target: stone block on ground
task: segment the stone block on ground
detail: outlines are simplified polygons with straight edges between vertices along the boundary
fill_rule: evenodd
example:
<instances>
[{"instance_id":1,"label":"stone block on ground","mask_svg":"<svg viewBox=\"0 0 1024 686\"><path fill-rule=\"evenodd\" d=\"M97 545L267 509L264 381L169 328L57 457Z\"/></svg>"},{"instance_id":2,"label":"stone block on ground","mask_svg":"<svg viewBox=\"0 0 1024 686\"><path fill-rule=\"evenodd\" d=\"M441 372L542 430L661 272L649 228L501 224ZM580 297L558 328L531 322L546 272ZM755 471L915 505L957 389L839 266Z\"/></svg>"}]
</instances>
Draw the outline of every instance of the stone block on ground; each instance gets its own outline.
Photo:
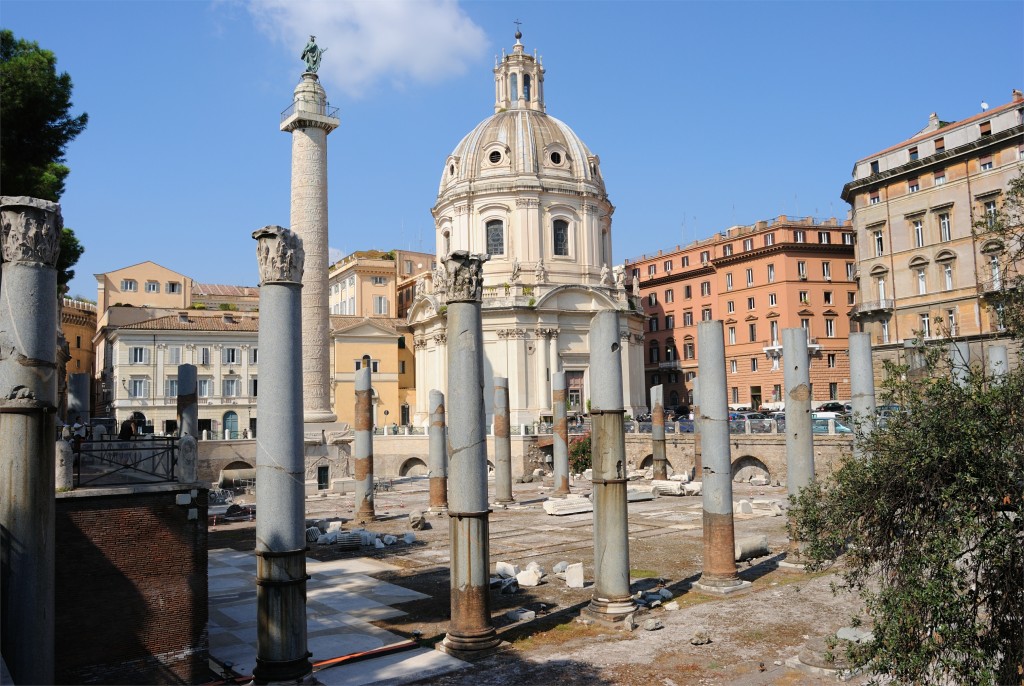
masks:
<instances>
[{"instance_id":1,"label":"stone block on ground","mask_svg":"<svg viewBox=\"0 0 1024 686\"><path fill-rule=\"evenodd\" d=\"M564 573L569 563L566 561L560 561L554 565L553 569L553 573Z\"/></svg>"},{"instance_id":2,"label":"stone block on ground","mask_svg":"<svg viewBox=\"0 0 1024 686\"><path fill-rule=\"evenodd\" d=\"M751 502L745 499L743 499L734 505L734 512L741 514L753 514L753 508Z\"/></svg>"},{"instance_id":3,"label":"stone block on ground","mask_svg":"<svg viewBox=\"0 0 1024 686\"><path fill-rule=\"evenodd\" d=\"M873 640L873 633L866 630L854 627L841 627L836 633L837 639L846 640L855 643L866 643Z\"/></svg>"},{"instance_id":4,"label":"stone block on ground","mask_svg":"<svg viewBox=\"0 0 1024 686\"><path fill-rule=\"evenodd\" d=\"M513 578L509 578L504 580L503 578L500 589L500 594L505 595L509 595L517 593L519 590L519 585L517 579Z\"/></svg>"},{"instance_id":5,"label":"stone block on ground","mask_svg":"<svg viewBox=\"0 0 1024 686\"><path fill-rule=\"evenodd\" d=\"M559 516L592 512L594 507L591 502L585 498L558 498L546 500L542 505L546 513L553 516Z\"/></svg>"},{"instance_id":6,"label":"stone block on ground","mask_svg":"<svg viewBox=\"0 0 1024 686\"><path fill-rule=\"evenodd\" d=\"M584 588L583 563L577 563L568 565L565 571L565 579L566 585L570 588Z\"/></svg>"},{"instance_id":7,"label":"stone block on ground","mask_svg":"<svg viewBox=\"0 0 1024 686\"><path fill-rule=\"evenodd\" d=\"M677 601L672 601L664 604L663 607L664 609L670 611L674 611L679 609L679 605Z\"/></svg>"},{"instance_id":8,"label":"stone block on ground","mask_svg":"<svg viewBox=\"0 0 1024 686\"><path fill-rule=\"evenodd\" d=\"M403 535L403 539L406 544L411 544L415 542L416 538L414 534L409 532Z\"/></svg>"},{"instance_id":9,"label":"stone block on ground","mask_svg":"<svg viewBox=\"0 0 1024 686\"><path fill-rule=\"evenodd\" d=\"M518 573L515 577L520 587L534 587L539 585L541 580L541 575L536 571L531 569L527 569Z\"/></svg>"},{"instance_id":10,"label":"stone block on ground","mask_svg":"<svg viewBox=\"0 0 1024 686\"><path fill-rule=\"evenodd\" d=\"M306 529L305 534L306 541L311 543L316 542L323 533L317 526L312 526Z\"/></svg>"},{"instance_id":11,"label":"stone block on ground","mask_svg":"<svg viewBox=\"0 0 1024 686\"><path fill-rule=\"evenodd\" d=\"M362 544L362 537L355 533L338 531L337 534L337 545L339 549L346 550L350 550L359 549Z\"/></svg>"},{"instance_id":12,"label":"stone block on ground","mask_svg":"<svg viewBox=\"0 0 1024 686\"><path fill-rule=\"evenodd\" d=\"M385 548L385 544L378 538L374 538L374 544L375 548L380 549L381 549Z\"/></svg>"},{"instance_id":13,"label":"stone block on ground","mask_svg":"<svg viewBox=\"0 0 1024 686\"><path fill-rule=\"evenodd\" d=\"M525 570L531 570L535 572L542 578L546 575L545 571L541 565L535 561L530 561L526 566Z\"/></svg>"},{"instance_id":14,"label":"stone block on ground","mask_svg":"<svg viewBox=\"0 0 1024 686\"><path fill-rule=\"evenodd\" d=\"M583 479L592 480L593 474L593 470L589 468L585 470L584 470L582 474Z\"/></svg>"},{"instance_id":15,"label":"stone block on ground","mask_svg":"<svg viewBox=\"0 0 1024 686\"><path fill-rule=\"evenodd\" d=\"M767 535L749 537L737 538L734 545L735 559L737 562L766 556L770 553Z\"/></svg>"},{"instance_id":16,"label":"stone block on ground","mask_svg":"<svg viewBox=\"0 0 1024 686\"><path fill-rule=\"evenodd\" d=\"M647 631L653 631L658 630L663 628L664 626L662 622L656 619L648 619L643 622L642 628Z\"/></svg>"},{"instance_id":17,"label":"stone block on ground","mask_svg":"<svg viewBox=\"0 0 1024 686\"><path fill-rule=\"evenodd\" d=\"M750 485L759 487L768 486L770 482L769 479L762 476L753 476L749 481Z\"/></svg>"},{"instance_id":18,"label":"stone block on ground","mask_svg":"<svg viewBox=\"0 0 1024 686\"><path fill-rule=\"evenodd\" d=\"M702 482L698 481L694 481L684 485L684 491L685 495L690 496L698 496L702 494Z\"/></svg>"},{"instance_id":19,"label":"stone block on ground","mask_svg":"<svg viewBox=\"0 0 1024 686\"><path fill-rule=\"evenodd\" d=\"M627 502L633 502L654 500L657 496L653 488L641 486L628 486L626 492Z\"/></svg>"},{"instance_id":20,"label":"stone block on ground","mask_svg":"<svg viewBox=\"0 0 1024 686\"><path fill-rule=\"evenodd\" d=\"M519 574L521 570L519 566L506 562L500 561L496 563L496 574L504 578L509 578L514 577Z\"/></svg>"},{"instance_id":21,"label":"stone block on ground","mask_svg":"<svg viewBox=\"0 0 1024 686\"><path fill-rule=\"evenodd\" d=\"M681 483L686 483L690 481L690 476L686 471L681 473L673 474L669 476L669 480L683 482Z\"/></svg>"},{"instance_id":22,"label":"stone block on ground","mask_svg":"<svg viewBox=\"0 0 1024 686\"><path fill-rule=\"evenodd\" d=\"M694 645L704 645L711 642L710 634L706 628L700 628L695 632L694 636L690 639L690 643Z\"/></svg>"},{"instance_id":23,"label":"stone block on ground","mask_svg":"<svg viewBox=\"0 0 1024 686\"><path fill-rule=\"evenodd\" d=\"M317 545L329 545L333 544L337 542L337 532L331 531L318 537L316 541Z\"/></svg>"},{"instance_id":24,"label":"stone block on ground","mask_svg":"<svg viewBox=\"0 0 1024 686\"><path fill-rule=\"evenodd\" d=\"M684 494L683 483L675 480L654 480L650 483L652 488L657 495L663 495L680 496Z\"/></svg>"},{"instance_id":25,"label":"stone block on ground","mask_svg":"<svg viewBox=\"0 0 1024 686\"><path fill-rule=\"evenodd\" d=\"M529 610L521 608L511 610L506 613L506 617L514 621L530 621L536 618L536 612Z\"/></svg>"},{"instance_id":26,"label":"stone block on ground","mask_svg":"<svg viewBox=\"0 0 1024 686\"><path fill-rule=\"evenodd\" d=\"M409 513L409 519L410 525L413 530L423 530L431 528L430 524L426 519L423 512L418 510L414 510Z\"/></svg>"},{"instance_id":27,"label":"stone block on ground","mask_svg":"<svg viewBox=\"0 0 1024 686\"><path fill-rule=\"evenodd\" d=\"M392 545L396 543L398 539L394 535L386 534L383 538L383 543L386 545Z\"/></svg>"}]
</instances>

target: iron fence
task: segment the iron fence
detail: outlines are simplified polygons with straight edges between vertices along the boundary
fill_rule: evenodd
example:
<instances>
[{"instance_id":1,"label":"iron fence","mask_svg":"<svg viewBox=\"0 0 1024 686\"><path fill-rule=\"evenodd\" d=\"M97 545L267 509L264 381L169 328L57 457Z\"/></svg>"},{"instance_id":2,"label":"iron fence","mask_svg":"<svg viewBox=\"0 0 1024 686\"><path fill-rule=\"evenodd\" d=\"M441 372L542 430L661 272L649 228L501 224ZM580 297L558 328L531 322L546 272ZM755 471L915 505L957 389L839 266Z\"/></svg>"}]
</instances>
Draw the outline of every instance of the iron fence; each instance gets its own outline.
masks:
<instances>
[{"instance_id":1,"label":"iron fence","mask_svg":"<svg viewBox=\"0 0 1024 686\"><path fill-rule=\"evenodd\" d=\"M75 456L75 487L168 482L174 482L179 438L175 437L158 437L152 436L138 440L84 441Z\"/></svg>"}]
</instances>

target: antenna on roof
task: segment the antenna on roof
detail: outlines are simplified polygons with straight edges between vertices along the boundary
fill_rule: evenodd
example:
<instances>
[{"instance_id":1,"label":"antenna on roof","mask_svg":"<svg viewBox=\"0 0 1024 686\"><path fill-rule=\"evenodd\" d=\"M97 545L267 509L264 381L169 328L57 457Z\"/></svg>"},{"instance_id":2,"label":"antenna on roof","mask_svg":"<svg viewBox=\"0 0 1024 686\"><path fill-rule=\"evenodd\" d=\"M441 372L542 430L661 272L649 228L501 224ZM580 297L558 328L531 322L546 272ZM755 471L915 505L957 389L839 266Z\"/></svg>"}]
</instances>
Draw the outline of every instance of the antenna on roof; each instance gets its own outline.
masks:
<instances>
[{"instance_id":1,"label":"antenna on roof","mask_svg":"<svg viewBox=\"0 0 1024 686\"><path fill-rule=\"evenodd\" d=\"M985 101L983 100L980 105L982 112L987 111L988 108L989 110L989 104Z\"/></svg>"}]
</instances>

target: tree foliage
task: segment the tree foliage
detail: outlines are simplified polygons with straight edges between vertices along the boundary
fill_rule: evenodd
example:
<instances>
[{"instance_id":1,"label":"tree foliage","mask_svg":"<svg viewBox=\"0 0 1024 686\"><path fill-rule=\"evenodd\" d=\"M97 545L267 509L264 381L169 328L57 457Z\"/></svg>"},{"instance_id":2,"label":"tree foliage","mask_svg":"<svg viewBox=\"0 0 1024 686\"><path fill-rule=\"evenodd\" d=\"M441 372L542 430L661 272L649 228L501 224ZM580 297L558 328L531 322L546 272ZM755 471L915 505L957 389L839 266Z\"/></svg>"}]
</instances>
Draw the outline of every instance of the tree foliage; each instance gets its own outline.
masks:
<instances>
[{"instance_id":1,"label":"tree foliage","mask_svg":"<svg viewBox=\"0 0 1024 686\"><path fill-rule=\"evenodd\" d=\"M0 186L4 195L23 195L58 201L63 192L69 169L63 164L66 145L84 130L88 120L86 112L76 116L70 115L72 82L67 72L57 74L56 57L51 51L42 49L34 42L15 38L11 30L1 30L0 35L0 118L4 125L0 128Z\"/></svg>"},{"instance_id":2,"label":"tree foliage","mask_svg":"<svg viewBox=\"0 0 1024 686\"><path fill-rule=\"evenodd\" d=\"M973 364L962 381L954 373L945 346L935 345L916 351L924 373L911 373L910 367L888 364L882 399L901 406L902 411L866 436L857 432L868 459L844 458L830 474L801 492L792 511L793 521L813 566L820 566L844 551L842 576L849 588L861 594L873 624L874 641L850 647L851 662L901 683L1020 684L1024 678L1024 369L1019 365L998 379L987 376L983 365ZM978 237L995 238L1003 243L1002 264L1006 276L995 302L1004 306L1004 321L1019 343L1024 319L1020 275L1008 272L1021 263L1024 173L1013 180L994 219L982 218L975 230Z\"/></svg>"}]
</instances>

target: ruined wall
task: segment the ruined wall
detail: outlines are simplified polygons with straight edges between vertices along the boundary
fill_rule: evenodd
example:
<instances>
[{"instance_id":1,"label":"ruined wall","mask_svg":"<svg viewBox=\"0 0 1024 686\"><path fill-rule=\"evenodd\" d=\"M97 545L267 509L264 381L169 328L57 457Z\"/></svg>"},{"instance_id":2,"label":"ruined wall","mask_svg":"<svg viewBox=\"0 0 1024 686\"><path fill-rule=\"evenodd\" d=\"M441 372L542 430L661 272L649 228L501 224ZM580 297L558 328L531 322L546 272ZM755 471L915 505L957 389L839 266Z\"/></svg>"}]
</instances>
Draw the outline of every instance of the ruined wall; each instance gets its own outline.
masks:
<instances>
[{"instance_id":1,"label":"ruined wall","mask_svg":"<svg viewBox=\"0 0 1024 686\"><path fill-rule=\"evenodd\" d=\"M57 684L202 683L208 678L207 593L207 490L174 483L115 488L91 488L56 494L55 676Z\"/></svg>"}]
</instances>

